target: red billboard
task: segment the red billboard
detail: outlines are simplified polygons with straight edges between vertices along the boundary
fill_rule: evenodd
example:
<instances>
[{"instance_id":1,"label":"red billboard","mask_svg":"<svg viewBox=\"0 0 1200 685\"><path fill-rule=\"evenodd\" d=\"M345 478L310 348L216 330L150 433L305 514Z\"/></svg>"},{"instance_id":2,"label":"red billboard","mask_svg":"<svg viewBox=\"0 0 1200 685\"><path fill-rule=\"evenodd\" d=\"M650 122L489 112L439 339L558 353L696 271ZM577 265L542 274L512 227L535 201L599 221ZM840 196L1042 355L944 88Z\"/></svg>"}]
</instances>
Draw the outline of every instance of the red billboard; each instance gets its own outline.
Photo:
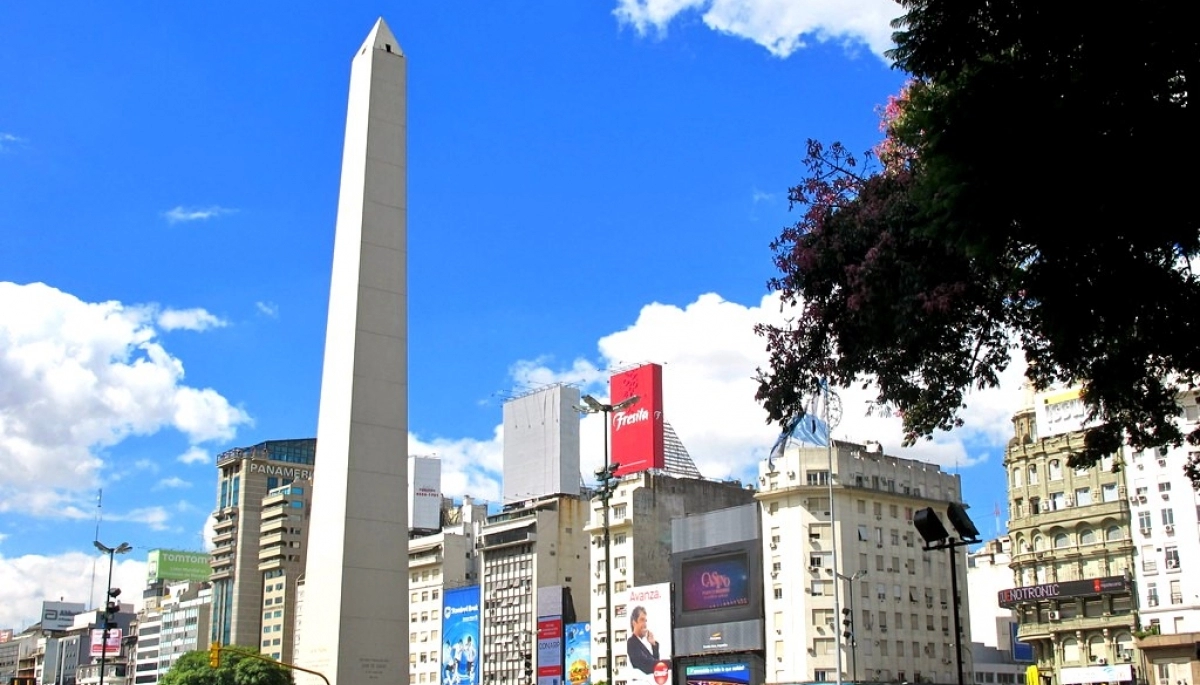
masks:
<instances>
[{"instance_id":1,"label":"red billboard","mask_svg":"<svg viewBox=\"0 0 1200 685\"><path fill-rule=\"evenodd\" d=\"M610 378L610 401L614 406L631 397L637 396L639 400L630 406L611 414L612 461L620 465L616 472L619 475L664 468L664 438L662 378L662 367L657 364L647 364L616 374Z\"/></svg>"}]
</instances>

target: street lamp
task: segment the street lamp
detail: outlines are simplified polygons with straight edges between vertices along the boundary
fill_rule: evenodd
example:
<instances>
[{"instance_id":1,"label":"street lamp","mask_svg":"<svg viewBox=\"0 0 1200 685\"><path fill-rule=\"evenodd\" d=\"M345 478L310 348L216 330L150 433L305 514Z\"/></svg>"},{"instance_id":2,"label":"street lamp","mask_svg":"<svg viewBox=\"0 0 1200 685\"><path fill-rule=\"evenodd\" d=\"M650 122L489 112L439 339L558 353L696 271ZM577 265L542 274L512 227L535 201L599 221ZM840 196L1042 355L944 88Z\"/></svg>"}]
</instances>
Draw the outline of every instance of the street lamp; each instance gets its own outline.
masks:
<instances>
[{"instance_id":1,"label":"street lamp","mask_svg":"<svg viewBox=\"0 0 1200 685\"><path fill-rule=\"evenodd\" d=\"M843 627L842 637L850 641L851 652L851 663L852 679L857 683L858 679L857 662L857 648L856 631L854 627L854 582L867 575L867 570L860 570L849 576L837 572L835 577L848 582L848 609L844 610ZM839 670L841 666L840 652L838 666Z\"/></svg>"},{"instance_id":2,"label":"street lamp","mask_svg":"<svg viewBox=\"0 0 1200 685\"><path fill-rule=\"evenodd\" d=\"M119 588L112 587L112 579L114 560L114 555L128 553L134 548L127 543L123 542L115 548L109 547L98 541L94 541L94 545L100 552L108 555L109 563L105 609L103 613L102 639L100 665L99 685L104 685L104 681L109 633L110 629L115 625L114 619L116 614L120 612L120 605L117 599L121 592Z\"/></svg>"},{"instance_id":3,"label":"street lamp","mask_svg":"<svg viewBox=\"0 0 1200 685\"><path fill-rule=\"evenodd\" d=\"M586 406L574 407L580 412L589 414L602 413L605 419L603 450L604 466L595 472L597 480L601 483L596 496L603 504L603 539L605 560L606 664L606 685L613 685L613 657L612 653L613 635L612 617L611 546L609 503L616 488L616 471L620 465L609 461L609 434L612 413L622 411L636 403L640 399L636 394L616 404L606 404L600 402L590 395L584 395L582 399Z\"/></svg>"},{"instance_id":4,"label":"street lamp","mask_svg":"<svg viewBox=\"0 0 1200 685\"><path fill-rule=\"evenodd\" d=\"M955 649L957 673L957 685L963 685L964 681L962 654L961 602L958 590L956 548L978 543L980 534L978 530L967 514L964 505L954 502L950 502L946 516L960 538L953 538L930 506L914 514L913 524L926 543L923 549L929 551L944 549L948 550L951 572Z\"/></svg>"}]
</instances>

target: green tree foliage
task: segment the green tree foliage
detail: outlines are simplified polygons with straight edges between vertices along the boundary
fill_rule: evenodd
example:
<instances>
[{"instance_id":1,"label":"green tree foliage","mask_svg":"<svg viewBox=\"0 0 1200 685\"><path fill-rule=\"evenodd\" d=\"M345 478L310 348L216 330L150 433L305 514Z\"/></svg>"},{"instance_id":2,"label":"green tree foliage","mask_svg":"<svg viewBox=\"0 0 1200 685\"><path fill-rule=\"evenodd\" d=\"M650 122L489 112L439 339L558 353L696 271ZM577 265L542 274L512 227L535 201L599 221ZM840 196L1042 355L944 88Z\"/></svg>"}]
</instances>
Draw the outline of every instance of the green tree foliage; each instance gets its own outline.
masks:
<instances>
[{"instance_id":1,"label":"green tree foliage","mask_svg":"<svg viewBox=\"0 0 1200 685\"><path fill-rule=\"evenodd\" d=\"M216 669L210 668L207 650L189 652L180 657L172 667L160 680L161 685L294 685L291 671L276 664L252 658L247 658L245 654L258 654L254 650L243 647L231 646L222 649L220 667Z\"/></svg>"},{"instance_id":2,"label":"green tree foliage","mask_svg":"<svg viewBox=\"0 0 1200 685\"><path fill-rule=\"evenodd\" d=\"M1197 175L1187 170L1200 154L1200 109L1189 105L1188 85L1200 83L1200 35L1191 29L1187 4L1168 0L1140 1L1120 12L1107 12L1075 0L903 0L892 59L914 79L884 112L885 142L859 160L838 144L809 143L805 181L791 189L790 200L805 213L771 245L780 274L769 284L802 313L786 326L759 326L770 351L770 368L760 372L759 396L773 422L797 417L823 377L842 385L874 379L881 389L877 400L902 414L907 444L955 426L968 389L995 386L1014 345L1023 349L1034 388L1077 383L1099 427L1089 431L1072 465L1090 465L1128 440L1137 448L1180 443L1178 391L1200 380L1200 282L1191 267L1200 264L1200 204L1191 198ZM1188 474L1200 484L1200 464L1188 463ZM1200 445L1200 430L1185 437Z\"/></svg>"}]
</instances>

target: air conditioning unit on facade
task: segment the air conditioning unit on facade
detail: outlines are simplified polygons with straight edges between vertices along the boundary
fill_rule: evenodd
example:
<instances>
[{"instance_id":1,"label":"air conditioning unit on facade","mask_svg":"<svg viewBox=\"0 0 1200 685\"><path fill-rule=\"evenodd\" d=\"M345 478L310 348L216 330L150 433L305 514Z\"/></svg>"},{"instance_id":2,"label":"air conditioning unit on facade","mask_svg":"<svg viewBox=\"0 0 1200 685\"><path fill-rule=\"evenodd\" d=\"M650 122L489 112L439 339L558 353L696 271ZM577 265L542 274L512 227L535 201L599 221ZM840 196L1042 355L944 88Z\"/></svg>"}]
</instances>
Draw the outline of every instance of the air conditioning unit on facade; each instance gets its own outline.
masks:
<instances>
[{"instance_id":1,"label":"air conditioning unit on facade","mask_svg":"<svg viewBox=\"0 0 1200 685\"><path fill-rule=\"evenodd\" d=\"M1061 616L1059 611L1053 610L1049 612L1049 620L1056 621L1060 620Z\"/></svg>"},{"instance_id":2,"label":"air conditioning unit on facade","mask_svg":"<svg viewBox=\"0 0 1200 685\"><path fill-rule=\"evenodd\" d=\"M1174 533L1174 526L1172 525L1166 525L1164 528L1165 532L1169 535L1173 535Z\"/></svg>"}]
</instances>

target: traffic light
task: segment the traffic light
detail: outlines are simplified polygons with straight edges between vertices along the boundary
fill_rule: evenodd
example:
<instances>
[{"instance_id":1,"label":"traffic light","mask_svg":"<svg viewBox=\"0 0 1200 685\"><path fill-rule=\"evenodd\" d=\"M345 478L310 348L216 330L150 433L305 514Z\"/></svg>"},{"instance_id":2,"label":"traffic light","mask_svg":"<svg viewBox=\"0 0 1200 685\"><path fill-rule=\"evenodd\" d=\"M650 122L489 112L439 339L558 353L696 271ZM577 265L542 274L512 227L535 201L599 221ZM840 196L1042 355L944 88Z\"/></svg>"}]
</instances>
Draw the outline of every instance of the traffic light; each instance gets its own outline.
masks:
<instances>
[{"instance_id":1,"label":"traffic light","mask_svg":"<svg viewBox=\"0 0 1200 685\"><path fill-rule=\"evenodd\" d=\"M105 614L105 627L110 629L117 627L115 619L120 610L120 604L117 598L120 596L121 592L120 588L109 588L108 593L109 598L106 603L104 614Z\"/></svg>"},{"instance_id":2,"label":"traffic light","mask_svg":"<svg viewBox=\"0 0 1200 685\"><path fill-rule=\"evenodd\" d=\"M209 664L214 669L219 668L220 664L220 652L221 646L219 642L214 642L210 645L209 654Z\"/></svg>"},{"instance_id":3,"label":"traffic light","mask_svg":"<svg viewBox=\"0 0 1200 685\"><path fill-rule=\"evenodd\" d=\"M853 630L853 619L851 610L847 608L843 608L842 611L843 617L842 621L843 631L842 636L847 639L853 639L854 635Z\"/></svg>"}]
</instances>

